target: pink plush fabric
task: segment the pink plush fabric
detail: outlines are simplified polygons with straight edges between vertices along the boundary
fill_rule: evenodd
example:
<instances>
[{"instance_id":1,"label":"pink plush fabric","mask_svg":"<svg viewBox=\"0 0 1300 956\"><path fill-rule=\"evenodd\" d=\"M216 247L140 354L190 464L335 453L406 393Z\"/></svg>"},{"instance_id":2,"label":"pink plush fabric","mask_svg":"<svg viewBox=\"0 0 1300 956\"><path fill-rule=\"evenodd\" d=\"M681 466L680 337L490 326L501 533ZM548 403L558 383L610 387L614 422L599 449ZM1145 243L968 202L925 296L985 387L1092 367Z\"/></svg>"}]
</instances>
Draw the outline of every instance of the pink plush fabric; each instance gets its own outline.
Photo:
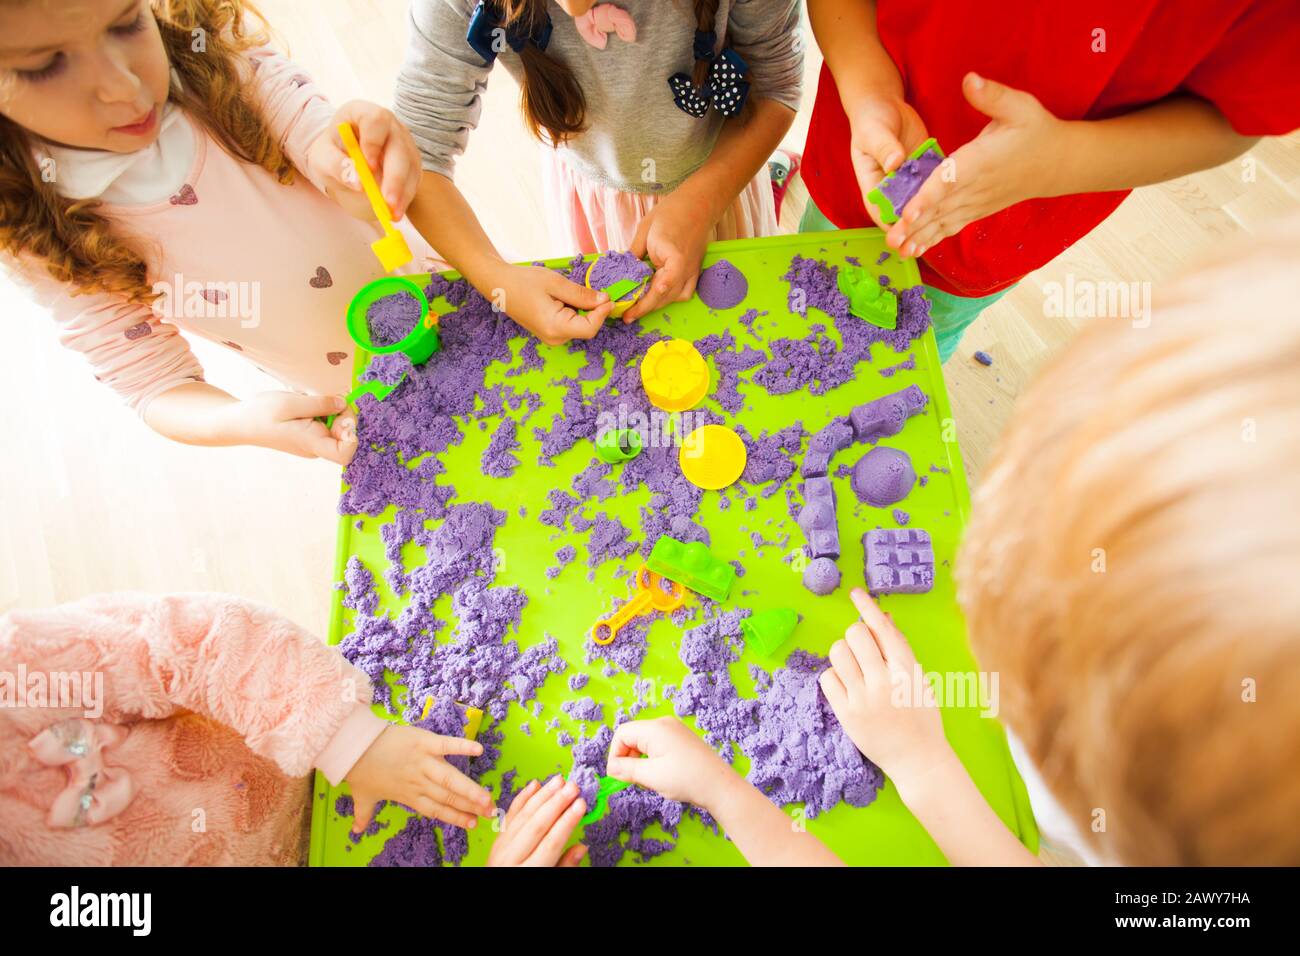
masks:
<instances>
[{"instance_id":1,"label":"pink plush fabric","mask_svg":"<svg viewBox=\"0 0 1300 956\"><path fill-rule=\"evenodd\" d=\"M310 770L317 766L338 783L387 724L369 711L370 679L321 641L268 608L225 595L104 595L46 610L12 612L0 618L0 754L0 865L283 865L303 862L306 846ZM67 700L34 698L32 675L77 675L84 689L102 677L102 696L72 708ZM25 695L12 707L21 677Z\"/></svg>"}]
</instances>

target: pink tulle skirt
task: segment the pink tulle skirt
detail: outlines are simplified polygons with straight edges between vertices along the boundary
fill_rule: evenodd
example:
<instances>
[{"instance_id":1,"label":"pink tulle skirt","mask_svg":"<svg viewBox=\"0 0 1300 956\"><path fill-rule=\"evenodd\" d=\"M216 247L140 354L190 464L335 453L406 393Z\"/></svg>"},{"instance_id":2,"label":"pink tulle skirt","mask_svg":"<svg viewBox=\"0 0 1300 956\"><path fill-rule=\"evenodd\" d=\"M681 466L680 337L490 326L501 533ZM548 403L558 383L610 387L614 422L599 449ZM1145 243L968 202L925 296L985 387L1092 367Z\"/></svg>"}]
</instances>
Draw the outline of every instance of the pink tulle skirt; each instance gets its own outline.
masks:
<instances>
[{"instance_id":1,"label":"pink tulle skirt","mask_svg":"<svg viewBox=\"0 0 1300 956\"><path fill-rule=\"evenodd\" d=\"M558 247L568 252L595 253L611 249L624 250L629 248L641 219L667 194L625 192L590 180L564 162L555 150L543 149L542 179L547 213L552 235ZM778 228L769 173L765 164L716 223L709 241L758 237L777 234Z\"/></svg>"}]
</instances>

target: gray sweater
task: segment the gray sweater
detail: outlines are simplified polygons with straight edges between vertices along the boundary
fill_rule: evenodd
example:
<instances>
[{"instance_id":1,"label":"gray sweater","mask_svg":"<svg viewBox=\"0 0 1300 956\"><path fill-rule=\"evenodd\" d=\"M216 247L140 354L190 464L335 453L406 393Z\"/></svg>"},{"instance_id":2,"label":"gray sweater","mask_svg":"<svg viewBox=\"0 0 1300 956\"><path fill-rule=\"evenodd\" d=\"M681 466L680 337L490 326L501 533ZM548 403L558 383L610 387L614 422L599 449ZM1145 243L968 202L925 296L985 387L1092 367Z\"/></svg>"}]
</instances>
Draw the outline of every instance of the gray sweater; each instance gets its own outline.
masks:
<instances>
[{"instance_id":1,"label":"gray sweater","mask_svg":"<svg viewBox=\"0 0 1300 956\"><path fill-rule=\"evenodd\" d=\"M554 27L546 55L569 65L585 93L587 130L559 149L564 161L585 177L627 192L670 191L700 166L711 152L724 119L715 108L703 118L694 118L676 106L667 80L674 72L692 73L695 18L690 0L619 0L637 23L637 41L628 45L610 33L604 51L588 45L577 32L571 19L553 0L547 0ZM410 46L396 85L395 113L411 130L422 152L424 168L452 178L455 157L462 152L481 112L481 98L491 71L464 38L475 0L412 0ZM719 50L730 45L749 63L752 98L770 98L795 111L800 105L802 66L798 0L720 0L715 27ZM519 56L508 49L497 57L518 82L524 78Z\"/></svg>"}]
</instances>

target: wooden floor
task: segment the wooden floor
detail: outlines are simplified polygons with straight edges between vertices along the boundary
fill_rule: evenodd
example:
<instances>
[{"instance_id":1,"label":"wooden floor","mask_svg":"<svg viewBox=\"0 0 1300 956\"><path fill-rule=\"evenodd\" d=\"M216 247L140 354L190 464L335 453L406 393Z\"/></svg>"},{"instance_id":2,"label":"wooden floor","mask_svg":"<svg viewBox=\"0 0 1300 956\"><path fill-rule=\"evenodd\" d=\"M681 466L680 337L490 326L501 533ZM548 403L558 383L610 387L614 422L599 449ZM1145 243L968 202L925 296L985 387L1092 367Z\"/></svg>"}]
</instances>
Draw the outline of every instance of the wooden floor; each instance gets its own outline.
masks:
<instances>
[{"instance_id":1,"label":"wooden floor","mask_svg":"<svg viewBox=\"0 0 1300 956\"><path fill-rule=\"evenodd\" d=\"M0 353L0 379L7 383L11 411L0 468L0 610L47 605L100 591L132 589L149 591L224 590L266 602L324 634L332 576L338 472L334 466L254 449L211 450L182 447L154 435L92 379L81 358L59 347L48 321L0 277L6 342ZM1300 206L1300 138L1262 143L1243 161L1166 185L1137 191L1106 223L1052 264L1029 277L974 325L946 371L968 468L975 481L1024 384L1040 364L1068 341L1076 325L1044 315L1044 283L1078 279L1159 283L1223 240ZM388 103L404 45L406 0L261 0L260 5L294 55L339 103L358 96ZM459 181L497 242L517 259L567 252L551 247L543 220L536 153L517 119L517 90L504 71L495 71L487 94L483 122L460 165ZM274 385L233 355L197 344L212 381L244 394ZM801 150L819 62L810 35L805 104L787 144ZM787 229L796 223L805 194L796 180L782 218ZM979 366L970 357L979 348L994 356L992 367Z\"/></svg>"}]
</instances>

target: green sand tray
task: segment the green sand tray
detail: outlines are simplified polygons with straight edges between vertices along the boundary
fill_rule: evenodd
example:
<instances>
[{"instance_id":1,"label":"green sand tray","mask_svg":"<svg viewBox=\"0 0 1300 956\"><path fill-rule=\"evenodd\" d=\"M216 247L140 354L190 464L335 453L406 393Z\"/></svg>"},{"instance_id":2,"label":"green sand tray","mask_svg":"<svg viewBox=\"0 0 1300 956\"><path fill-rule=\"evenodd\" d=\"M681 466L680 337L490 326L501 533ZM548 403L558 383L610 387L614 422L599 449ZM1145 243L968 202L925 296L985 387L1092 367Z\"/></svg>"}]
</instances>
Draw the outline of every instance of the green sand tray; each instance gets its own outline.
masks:
<instances>
[{"instance_id":1,"label":"green sand tray","mask_svg":"<svg viewBox=\"0 0 1300 956\"><path fill-rule=\"evenodd\" d=\"M516 638L523 649L554 634L570 669L549 676L537 692L544 709L538 718L513 703L500 727L505 737L500 760L482 782L497 794L502 772L517 768L516 785L571 769L571 754L544 725L554 717L577 738L584 725L560 712L561 703L588 695L603 704L606 719L636 700L633 675L602 676L603 659L585 666L584 642L591 626L631 594L627 577L614 576L620 566L633 573L638 558L603 563L589 584L585 535L557 531L536 521L551 488L564 487L596 457L593 443L584 441L555 458L556 468L537 466L538 442L531 427L519 428L519 467L509 479L484 476L478 463L495 425L463 427L464 441L441 456L454 487L508 512L494 542L501 555L495 585L519 585L529 597ZM916 383L930 398L927 409L882 443L909 451L918 472L930 478L898 505L911 514L910 526L931 533L936 563L933 591L921 596L886 596L881 603L909 637L926 671L973 673L974 665L955 598L951 564L967 514L969 495L957 443L943 441L943 425L951 415L932 329L902 354L879 342L853 382L815 400L805 391L773 397L742 374L740 389L747 406L733 419L711 400L718 374L703 405L758 435L801 421L809 434L857 405ZM767 497L746 487L727 510L717 508L719 492L705 492L697 520L710 530L714 555L739 559L745 568L726 607L796 608L804 617L781 657L797 647L824 655L855 616L848 588L863 581L862 532L874 527L897 527L890 510L859 506L846 478L836 478L843 585L830 597L811 596L785 558L804 541L788 512L783 489ZM803 338L810 323L822 323L838 342L832 319L811 308L806 318L787 311L788 284L780 279L796 253L838 266L852 255L874 273L887 273L900 289L920 282L915 263L892 256L880 267L873 265L885 247L881 231L873 229L714 243L703 265L727 258L749 278L748 297L736 308L714 313L696 298L653 313L640 321L649 328L693 340L730 327L741 348L783 336ZM841 804L807 822L807 827L850 864L942 864L945 859L887 782L873 803L863 809ZM1022 783L1013 768L1001 726L970 703L942 712L947 736L993 809L1026 846L1036 851L1038 836ZM385 830L350 843L350 819L335 814L335 801L346 791L316 775L310 854L311 865L364 865L404 826L409 814L390 804L377 815ZM358 556L374 575L382 613L398 614L404 604L387 588L381 526L394 518L392 506L378 517L342 516L339 526L336 581L351 556ZM529 425L546 425L561 406L562 390L547 383L576 376L586 359L563 348L542 348L545 367L506 379L506 364L489 365L485 386L503 382L538 392L545 402ZM678 655L682 631L663 617L650 626L642 676L655 680L656 692L642 719L673 713L661 690L688 674ZM646 865L741 865L744 861L734 845L685 815L675 848ZM638 510L651 496L643 486L630 494L582 505L583 516L603 511L633 529L631 540L641 543ZM780 664L748 647L729 671L740 694L754 696L749 664L772 671ZM470 834L466 866L484 863L495 833L485 819ZM352 628L341 591L334 592L329 641L336 645ZM552 582L543 576L556 549L574 543L579 557ZM855 462L870 446L855 445L833 457L830 471ZM736 320L749 308L769 311L753 324L760 341ZM423 548L412 542L402 552L408 570L424 562ZM877 371L905 360L914 353L916 368L885 377ZM567 689L569 675L589 673L590 683L575 695ZM753 547L752 530L772 541L789 534L786 546ZM438 618L455 622L446 595L434 606ZM753 494L759 507L746 512L741 501ZM737 750L736 769L745 773L749 761ZM644 831L647 837L667 837L656 824ZM370 356L360 353L354 372L365 369ZM686 607L695 607L700 598L688 594ZM583 383L587 393L604 382ZM513 342L516 357L525 339Z\"/></svg>"}]
</instances>

